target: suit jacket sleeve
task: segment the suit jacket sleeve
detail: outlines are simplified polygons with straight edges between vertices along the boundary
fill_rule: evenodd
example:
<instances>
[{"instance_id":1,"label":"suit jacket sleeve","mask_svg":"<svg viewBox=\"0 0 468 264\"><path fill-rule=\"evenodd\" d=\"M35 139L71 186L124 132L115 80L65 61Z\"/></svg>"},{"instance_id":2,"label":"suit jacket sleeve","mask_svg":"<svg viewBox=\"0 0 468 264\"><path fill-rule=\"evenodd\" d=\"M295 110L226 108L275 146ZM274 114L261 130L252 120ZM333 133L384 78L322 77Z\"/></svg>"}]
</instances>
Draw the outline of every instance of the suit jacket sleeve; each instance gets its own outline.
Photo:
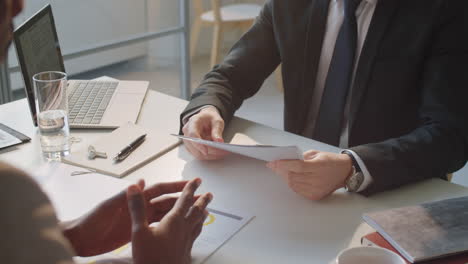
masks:
<instances>
[{"instance_id":1,"label":"suit jacket sleeve","mask_svg":"<svg viewBox=\"0 0 468 264\"><path fill-rule=\"evenodd\" d=\"M272 23L271 2L267 2L263 8L252 28L236 43L222 63L214 67L212 71L207 74L201 84L193 94L190 103L181 115L181 117L199 107L206 104L214 105L220 112L226 124L228 124L234 113L241 105L244 99L251 97L259 90L264 81L274 70L279 65L280 60L276 43L274 36Z\"/></svg>"},{"instance_id":2,"label":"suit jacket sleeve","mask_svg":"<svg viewBox=\"0 0 468 264\"><path fill-rule=\"evenodd\" d=\"M366 165L373 178L372 184L364 191L365 195L397 187L409 183L432 177L445 178L447 173L453 172L459 169L466 163L467 155L467 128L468 120L466 103L468 99L467 87L468 83L468 20L465 14L467 10L465 1L445 1L445 10L441 11L440 19L436 23L432 41L432 48L428 51L423 73L421 77L422 87L420 114L420 126L407 134L381 142L357 146L350 149L356 152Z\"/></svg>"}]
</instances>

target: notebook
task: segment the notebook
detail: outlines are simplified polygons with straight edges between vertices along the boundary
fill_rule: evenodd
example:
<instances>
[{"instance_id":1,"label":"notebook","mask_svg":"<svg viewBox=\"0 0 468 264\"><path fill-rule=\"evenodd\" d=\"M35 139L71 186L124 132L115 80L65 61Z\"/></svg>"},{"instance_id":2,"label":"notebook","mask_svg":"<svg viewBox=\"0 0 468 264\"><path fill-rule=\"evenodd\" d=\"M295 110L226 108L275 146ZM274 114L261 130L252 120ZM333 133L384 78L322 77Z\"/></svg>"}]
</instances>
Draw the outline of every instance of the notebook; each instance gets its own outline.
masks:
<instances>
[{"instance_id":1,"label":"notebook","mask_svg":"<svg viewBox=\"0 0 468 264\"><path fill-rule=\"evenodd\" d=\"M401 254L386 240L377 232L374 232L363 237L361 243L364 246L375 246L385 248L394 252L401 256ZM445 257L443 258L420 262L420 264L464 264L468 263L468 253L464 252L466 253L457 254L457 255ZM405 260L408 264L411 262Z\"/></svg>"},{"instance_id":2,"label":"notebook","mask_svg":"<svg viewBox=\"0 0 468 264\"><path fill-rule=\"evenodd\" d=\"M468 197L460 197L412 206L393 209L364 214L363 218L369 225L375 229L402 255L412 263L430 260L460 253L468 251Z\"/></svg>"},{"instance_id":3,"label":"notebook","mask_svg":"<svg viewBox=\"0 0 468 264\"><path fill-rule=\"evenodd\" d=\"M174 148L179 144L179 140L165 133L146 129L131 123L127 123L109 134L104 136L91 144L97 151L107 153L107 159L100 158L88 159L88 149L89 145L83 146L82 148L72 152L69 156L65 157L61 160L65 163L90 169L100 173L118 177L120 178L139 168L154 159L164 154ZM140 136L146 134L146 140L137 148L124 160L117 163L113 161L113 157L126 146Z\"/></svg>"}]
</instances>

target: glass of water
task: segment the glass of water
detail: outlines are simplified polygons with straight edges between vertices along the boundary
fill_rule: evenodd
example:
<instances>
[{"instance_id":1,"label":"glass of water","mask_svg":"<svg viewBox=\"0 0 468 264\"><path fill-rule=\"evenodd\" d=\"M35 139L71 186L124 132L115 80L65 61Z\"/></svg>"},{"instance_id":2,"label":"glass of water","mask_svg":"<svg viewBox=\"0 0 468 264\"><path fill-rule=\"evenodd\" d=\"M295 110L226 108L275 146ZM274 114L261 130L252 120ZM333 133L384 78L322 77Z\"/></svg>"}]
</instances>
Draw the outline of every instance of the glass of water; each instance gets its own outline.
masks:
<instances>
[{"instance_id":1,"label":"glass of water","mask_svg":"<svg viewBox=\"0 0 468 264\"><path fill-rule=\"evenodd\" d=\"M67 87L67 74L62 72L49 71L35 74L33 78L37 103L38 117L38 125L40 133L40 140L43 153L46 159L51 160L60 160L62 156L68 155L70 150L70 146L69 142L70 132L68 121L68 102L66 89Z\"/></svg>"}]
</instances>

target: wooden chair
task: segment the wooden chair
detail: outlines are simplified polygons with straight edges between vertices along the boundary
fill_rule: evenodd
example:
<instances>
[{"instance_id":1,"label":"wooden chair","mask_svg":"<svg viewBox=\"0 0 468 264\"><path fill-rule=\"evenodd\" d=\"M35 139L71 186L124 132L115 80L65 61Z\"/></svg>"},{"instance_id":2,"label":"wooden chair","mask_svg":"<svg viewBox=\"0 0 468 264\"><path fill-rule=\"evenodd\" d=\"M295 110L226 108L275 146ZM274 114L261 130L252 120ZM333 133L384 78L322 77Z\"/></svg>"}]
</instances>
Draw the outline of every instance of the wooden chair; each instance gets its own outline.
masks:
<instances>
[{"instance_id":1,"label":"wooden chair","mask_svg":"<svg viewBox=\"0 0 468 264\"><path fill-rule=\"evenodd\" d=\"M213 27L213 34L211 55L210 64L211 68L219 62L223 35L223 31L227 28L239 28L245 32L251 27L261 10L261 6L257 4L233 4L222 6L220 4L220 0L210 0L212 10L205 11L203 7L202 0L194 0L193 5L195 12L195 19L192 27L191 48L190 46L191 57L195 54L200 33L203 26L209 26ZM279 88L282 92L282 81L280 68L278 68L275 73Z\"/></svg>"}]
</instances>

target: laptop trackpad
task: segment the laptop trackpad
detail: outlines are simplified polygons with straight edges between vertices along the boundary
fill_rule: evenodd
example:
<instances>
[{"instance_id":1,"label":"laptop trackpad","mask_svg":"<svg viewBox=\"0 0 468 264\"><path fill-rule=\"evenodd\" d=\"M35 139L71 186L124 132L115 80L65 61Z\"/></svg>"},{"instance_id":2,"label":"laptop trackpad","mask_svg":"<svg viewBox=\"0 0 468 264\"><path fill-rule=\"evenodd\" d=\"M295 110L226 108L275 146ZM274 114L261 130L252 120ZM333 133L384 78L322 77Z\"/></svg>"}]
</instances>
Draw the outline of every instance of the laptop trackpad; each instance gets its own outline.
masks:
<instances>
[{"instance_id":1,"label":"laptop trackpad","mask_svg":"<svg viewBox=\"0 0 468 264\"><path fill-rule=\"evenodd\" d=\"M101 124L104 125L114 125L119 126L129 121L135 123L139 114L143 99L144 99L144 94L126 94L116 93L111 101L109 106L103 117Z\"/></svg>"}]
</instances>

